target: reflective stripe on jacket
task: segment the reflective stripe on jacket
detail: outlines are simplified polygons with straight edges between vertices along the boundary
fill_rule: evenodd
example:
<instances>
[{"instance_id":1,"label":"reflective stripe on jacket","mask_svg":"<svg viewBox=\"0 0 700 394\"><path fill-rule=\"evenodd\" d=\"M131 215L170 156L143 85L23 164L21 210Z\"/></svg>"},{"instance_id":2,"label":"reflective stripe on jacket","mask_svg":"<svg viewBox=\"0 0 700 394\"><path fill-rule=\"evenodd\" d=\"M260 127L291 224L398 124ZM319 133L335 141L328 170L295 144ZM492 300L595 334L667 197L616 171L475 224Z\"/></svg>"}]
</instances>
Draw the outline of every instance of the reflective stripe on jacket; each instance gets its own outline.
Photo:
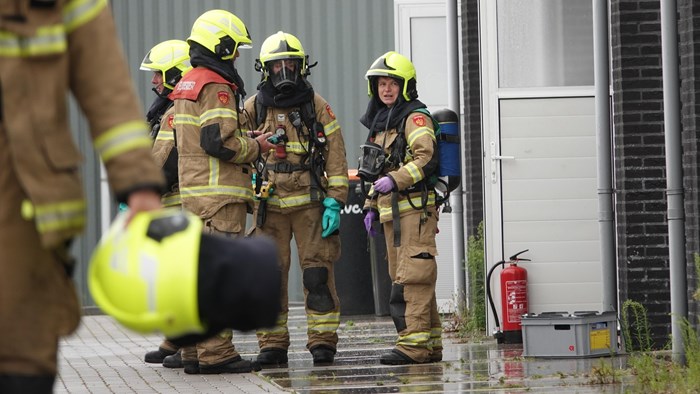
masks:
<instances>
[{"instance_id":1,"label":"reflective stripe on jacket","mask_svg":"<svg viewBox=\"0 0 700 394\"><path fill-rule=\"evenodd\" d=\"M129 192L144 187L162 187L162 176L150 154L151 143L139 101L134 90L106 0L58 0L53 8L33 7L29 1L0 1L0 75L2 126L7 134L15 171L29 197L22 205L22 215L28 220L34 220L45 247L52 248L80 233L84 226L86 204L80 177L81 154L75 144L68 125L66 98L68 91L72 92L88 120L95 148L104 162L110 185L120 201L124 200Z\"/></svg>"}]
</instances>

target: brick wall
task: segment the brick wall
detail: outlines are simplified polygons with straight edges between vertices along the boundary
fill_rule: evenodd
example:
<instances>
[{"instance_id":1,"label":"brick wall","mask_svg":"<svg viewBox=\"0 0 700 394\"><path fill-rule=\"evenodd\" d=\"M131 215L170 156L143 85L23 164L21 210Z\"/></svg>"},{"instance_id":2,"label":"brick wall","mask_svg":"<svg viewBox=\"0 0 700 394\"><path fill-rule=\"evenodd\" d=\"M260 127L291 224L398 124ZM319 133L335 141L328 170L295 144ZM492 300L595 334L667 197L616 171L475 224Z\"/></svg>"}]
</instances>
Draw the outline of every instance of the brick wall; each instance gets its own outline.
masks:
<instances>
[{"instance_id":1,"label":"brick wall","mask_svg":"<svg viewBox=\"0 0 700 394\"><path fill-rule=\"evenodd\" d=\"M462 54L463 58L462 69L464 77L464 96L462 97L464 110L464 116L461 124L464 136L462 144L466 159L465 177L466 181L464 187L466 191L464 202L464 208L466 219L465 230L465 238L474 235L479 224L483 219L483 194L481 118L479 64L478 9L478 0L462 0L461 5Z\"/></svg>"},{"instance_id":2,"label":"brick wall","mask_svg":"<svg viewBox=\"0 0 700 394\"><path fill-rule=\"evenodd\" d=\"M695 48L700 42L700 5L694 0L678 0L677 4L679 11L679 21L678 25L681 87L683 159L685 212L685 227L689 297L689 321L697 324L699 314L697 302L692 302L692 294L697 287L697 276L694 266L694 255L700 252L700 236L699 199L700 179L698 170L700 145L697 135L698 117L700 113L700 90L695 87L699 86L700 48Z\"/></svg>"},{"instance_id":3,"label":"brick wall","mask_svg":"<svg viewBox=\"0 0 700 394\"><path fill-rule=\"evenodd\" d=\"M660 16L660 4L658 0L611 0L611 16L613 95L613 109L615 157L617 239L620 301L633 300L641 303L648 309L649 321L653 339L658 347L667 343L670 333L670 318L669 265L665 194L666 185L664 148Z\"/></svg>"}]
</instances>

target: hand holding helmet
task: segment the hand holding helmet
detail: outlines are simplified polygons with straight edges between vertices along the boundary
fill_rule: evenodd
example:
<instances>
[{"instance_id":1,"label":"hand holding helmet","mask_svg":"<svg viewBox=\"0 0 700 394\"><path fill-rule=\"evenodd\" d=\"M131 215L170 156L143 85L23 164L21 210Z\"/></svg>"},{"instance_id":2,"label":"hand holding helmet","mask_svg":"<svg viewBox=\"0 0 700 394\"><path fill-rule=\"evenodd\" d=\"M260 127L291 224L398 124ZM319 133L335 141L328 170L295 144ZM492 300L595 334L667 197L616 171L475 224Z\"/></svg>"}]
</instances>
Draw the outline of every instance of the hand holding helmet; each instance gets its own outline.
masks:
<instances>
[{"instance_id":1,"label":"hand holding helmet","mask_svg":"<svg viewBox=\"0 0 700 394\"><path fill-rule=\"evenodd\" d=\"M127 215L120 213L102 238L91 259L88 271L88 285L96 304L105 312L127 327L143 333L159 331L171 338L187 336L181 343L195 343L215 334L226 327L244 331L274 325L278 315L281 277L276 247L273 241L262 237L233 239L203 234L201 218L175 207L136 213L130 223L126 225Z\"/></svg>"},{"instance_id":2,"label":"hand holding helmet","mask_svg":"<svg viewBox=\"0 0 700 394\"><path fill-rule=\"evenodd\" d=\"M370 210L365 214L364 220L363 218L365 228L367 232L370 237L375 237L377 234L376 230L374 230L373 226L373 222L377 219L377 215L376 211Z\"/></svg>"}]
</instances>

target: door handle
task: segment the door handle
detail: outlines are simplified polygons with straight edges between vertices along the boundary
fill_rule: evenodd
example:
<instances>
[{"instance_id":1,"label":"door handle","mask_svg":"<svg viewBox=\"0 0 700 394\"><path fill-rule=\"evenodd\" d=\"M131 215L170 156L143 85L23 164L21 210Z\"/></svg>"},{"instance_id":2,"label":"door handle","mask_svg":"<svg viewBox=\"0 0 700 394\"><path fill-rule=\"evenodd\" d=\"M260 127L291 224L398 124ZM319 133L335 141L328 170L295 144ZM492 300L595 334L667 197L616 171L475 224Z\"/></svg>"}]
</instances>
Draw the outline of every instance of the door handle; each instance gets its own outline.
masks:
<instances>
[{"instance_id":1,"label":"door handle","mask_svg":"<svg viewBox=\"0 0 700 394\"><path fill-rule=\"evenodd\" d=\"M513 156L504 156L496 154L496 144L493 140L490 144L490 153L491 153L490 157L492 162L491 169L491 182L495 185L498 181L498 175L499 171L497 169L497 164L496 166L497 161L508 160L513 160L516 158Z\"/></svg>"},{"instance_id":2,"label":"door handle","mask_svg":"<svg viewBox=\"0 0 700 394\"><path fill-rule=\"evenodd\" d=\"M513 156L506 156L494 155L493 157L492 155L492 160L513 160L516 158Z\"/></svg>"}]
</instances>

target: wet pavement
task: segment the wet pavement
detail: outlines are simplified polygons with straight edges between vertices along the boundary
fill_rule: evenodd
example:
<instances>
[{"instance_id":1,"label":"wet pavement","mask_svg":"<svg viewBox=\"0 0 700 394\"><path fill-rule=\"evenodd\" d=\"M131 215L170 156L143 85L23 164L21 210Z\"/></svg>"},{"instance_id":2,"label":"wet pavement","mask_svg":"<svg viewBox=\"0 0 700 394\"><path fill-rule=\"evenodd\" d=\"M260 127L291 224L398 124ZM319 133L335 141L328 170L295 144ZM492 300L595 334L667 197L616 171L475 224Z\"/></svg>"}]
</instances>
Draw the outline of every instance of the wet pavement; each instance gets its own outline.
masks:
<instances>
[{"instance_id":1,"label":"wet pavement","mask_svg":"<svg viewBox=\"0 0 700 394\"><path fill-rule=\"evenodd\" d=\"M499 345L490 338L480 343L464 343L447 333L444 342L443 361L439 363L404 366L387 366L379 364L379 355L391 349L397 335L390 317L362 316L344 316L339 332L340 342L334 366L314 367L309 352L305 349L306 327L303 308L295 307L290 312L289 325L291 340L288 368L266 369L256 373L225 375L187 375L180 369L168 369L156 364L143 363L144 352L156 348L162 339L156 335L143 335L127 330L107 316L85 316L77 333L61 342L59 358L59 375L54 388L57 393L283 393L375 393L398 392L449 393L469 392L520 393L530 392L565 393L624 393L633 377L620 370L626 366L626 356L556 359L522 358L522 345ZM259 350L254 333L235 332L234 343L244 358L253 359Z\"/></svg>"}]
</instances>

